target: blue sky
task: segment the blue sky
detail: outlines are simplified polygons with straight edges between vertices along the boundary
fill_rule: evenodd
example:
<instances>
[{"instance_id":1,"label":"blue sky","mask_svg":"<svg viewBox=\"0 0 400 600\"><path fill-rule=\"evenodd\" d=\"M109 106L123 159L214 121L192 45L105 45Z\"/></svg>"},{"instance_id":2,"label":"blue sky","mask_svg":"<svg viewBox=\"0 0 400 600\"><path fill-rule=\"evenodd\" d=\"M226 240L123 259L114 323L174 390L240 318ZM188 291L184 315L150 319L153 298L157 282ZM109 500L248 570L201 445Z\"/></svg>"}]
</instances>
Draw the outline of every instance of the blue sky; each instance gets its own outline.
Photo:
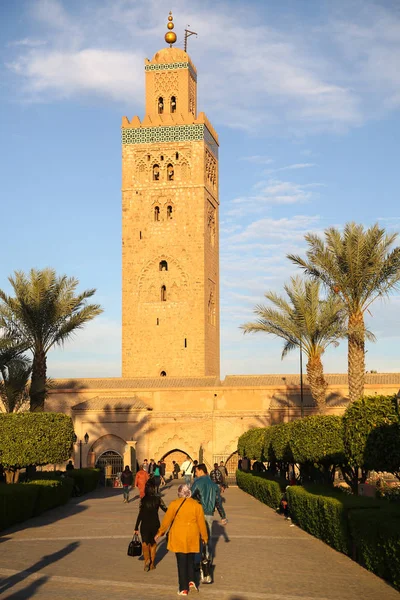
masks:
<instances>
[{"instance_id":1,"label":"blue sky","mask_svg":"<svg viewBox=\"0 0 400 600\"><path fill-rule=\"evenodd\" d=\"M0 105L0 171L2 185L0 287L8 289L7 278L13 271L52 266L60 273L78 276L82 288L98 288L96 297L106 312L63 348L49 355L49 374L53 377L120 376L121 294L120 117L144 116L144 60L163 46L168 12L172 9L180 47L187 24L199 34L189 39L189 52L198 72L199 110L204 110L220 136L221 374L298 372L298 356L294 354L281 361L281 342L265 335L243 336L238 326L252 318L252 311L268 289L278 290L295 271L285 257L288 252L304 253L304 233L355 220L368 226L377 221L391 231L400 231L399 179L400 99L400 5L397 1L337 0L229 1L78 0L4 0L0 5ZM400 354L400 295L393 295L389 301L373 304L367 323L379 340L367 347L367 370L398 371ZM328 350L324 359L326 372L346 372L346 343L336 349Z\"/></svg>"}]
</instances>

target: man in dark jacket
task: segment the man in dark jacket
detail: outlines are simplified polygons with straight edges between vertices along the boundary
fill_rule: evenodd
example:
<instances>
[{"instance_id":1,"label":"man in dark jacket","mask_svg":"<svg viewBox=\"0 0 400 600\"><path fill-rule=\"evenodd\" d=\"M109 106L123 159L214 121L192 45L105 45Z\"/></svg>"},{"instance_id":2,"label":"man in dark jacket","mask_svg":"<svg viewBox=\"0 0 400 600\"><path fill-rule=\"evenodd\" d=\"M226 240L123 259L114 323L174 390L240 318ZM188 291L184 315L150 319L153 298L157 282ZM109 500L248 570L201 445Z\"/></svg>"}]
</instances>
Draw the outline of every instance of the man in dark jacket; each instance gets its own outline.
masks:
<instances>
[{"instance_id":1,"label":"man in dark jacket","mask_svg":"<svg viewBox=\"0 0 400 600\"><path fill-rule=\"evenodd\" d=\"M192 497L200 502L203 508L208 531L208 551L210 558L212 555L212 538L211 533L212 529L213 517L216 508L221 518L221 524L226 525L227 521L225 512L222 503L219 486L212 481L208 473L206 465L202 463L197 466L196 471L196 477L192 485Z\"/></svg>"},{"instance_id":2,"label":"man in dark jacket","mask_svg":"<svg viewBox=\"0 0 400 600\"><path fill-rule=\"evenodd\" d=\"M122 502L127 503L129 502L129 489L130 487L133 483L133 474L128 465L126 465L124 470L121 474L121 477L120 477L123 488L123 494L124 498Z\"/></svg>"}]
</instances>

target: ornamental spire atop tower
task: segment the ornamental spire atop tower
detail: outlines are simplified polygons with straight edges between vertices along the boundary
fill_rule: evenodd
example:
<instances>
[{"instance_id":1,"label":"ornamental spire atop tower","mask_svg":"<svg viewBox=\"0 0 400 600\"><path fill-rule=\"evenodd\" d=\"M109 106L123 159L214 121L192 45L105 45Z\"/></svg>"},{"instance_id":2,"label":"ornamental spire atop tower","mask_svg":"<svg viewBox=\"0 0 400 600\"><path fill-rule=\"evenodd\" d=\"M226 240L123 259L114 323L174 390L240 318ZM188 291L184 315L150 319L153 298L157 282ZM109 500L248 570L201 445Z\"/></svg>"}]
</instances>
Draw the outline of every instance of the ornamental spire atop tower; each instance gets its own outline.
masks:
<instances>
[{"instance_id":1,"label":"ornamental spire atop tower","mask_svg":"<svg viewBox=\"0 0 400 600\"><path fill-rule=\"evenodd\" d=\"M170 44L170 47L176 42L177 38L176 34L172 31L174 28L174 26L172 12L171 10L168 17L168 22L167 27L169 31L165 34L165 41Z\"/></svg>"}]
</instances>

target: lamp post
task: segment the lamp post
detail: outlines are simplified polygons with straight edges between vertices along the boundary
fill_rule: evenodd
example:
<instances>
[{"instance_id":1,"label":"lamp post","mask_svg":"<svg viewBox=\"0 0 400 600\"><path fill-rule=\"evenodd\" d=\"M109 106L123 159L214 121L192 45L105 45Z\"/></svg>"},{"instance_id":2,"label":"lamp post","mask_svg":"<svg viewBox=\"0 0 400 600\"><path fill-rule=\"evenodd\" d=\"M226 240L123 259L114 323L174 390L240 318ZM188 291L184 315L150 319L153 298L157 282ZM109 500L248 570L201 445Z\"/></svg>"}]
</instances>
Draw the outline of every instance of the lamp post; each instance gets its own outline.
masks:
<instances>
[{"instance_id":1,"label":"lamp post","mask_svg":"<svg viewBox=\"0 0 400 600\"><path fill-rule=\"evenodd\" d=\"M300 393L301 407L300 405L301 411L301 417L305 416L304 415L303 398L303 378L302 359L302 342L300 338Z\"/></svg>"},{"instance_id":2,"label":"lamp post","mask_svg":"<svg viewBox=\"0 0 400 600\"><path fill-rule=\"evenodd\" d=\"M78 444L79 450L79 468L82 469L82 440L77 441L79 440L74 432L73 439L74 444ZM87 432L84 436L84 442L87 446L89 440L89 436Z\"/></svg>"}]
</instances>

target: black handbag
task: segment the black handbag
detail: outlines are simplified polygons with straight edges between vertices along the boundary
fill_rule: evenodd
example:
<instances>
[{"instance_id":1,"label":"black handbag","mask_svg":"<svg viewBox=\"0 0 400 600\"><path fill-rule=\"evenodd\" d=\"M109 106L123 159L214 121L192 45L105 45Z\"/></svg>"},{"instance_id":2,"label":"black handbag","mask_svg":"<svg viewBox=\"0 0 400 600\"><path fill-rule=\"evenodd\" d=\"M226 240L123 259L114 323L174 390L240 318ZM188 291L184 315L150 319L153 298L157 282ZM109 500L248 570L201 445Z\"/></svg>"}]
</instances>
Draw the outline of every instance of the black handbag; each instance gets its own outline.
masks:
<instances>
[{"instance_id":1,"label":"black handbag","mask_svg":"<svg viewBox=\"0 0 400 600\"><path fill-rule=\"evenodd\" d=\"M128 547L127 555L133 557L140 557L142 554L142 543L139 538L138 534L134 534L132 539Z\"/></svg>"},{"instance_id":2,"label":"black handbag","mask_svg":"<svg viewBox=\"0 0 400 600\"><path fill-rule=\"evenodd\" d=\"M167 543L168 541L169 534L171 530L176 517L179 511L185 502L186 500L186 498L185 498L182 503L181 503L174 516L170 526L166 534L166 539Z\"/></svg>"}]
</instances>

